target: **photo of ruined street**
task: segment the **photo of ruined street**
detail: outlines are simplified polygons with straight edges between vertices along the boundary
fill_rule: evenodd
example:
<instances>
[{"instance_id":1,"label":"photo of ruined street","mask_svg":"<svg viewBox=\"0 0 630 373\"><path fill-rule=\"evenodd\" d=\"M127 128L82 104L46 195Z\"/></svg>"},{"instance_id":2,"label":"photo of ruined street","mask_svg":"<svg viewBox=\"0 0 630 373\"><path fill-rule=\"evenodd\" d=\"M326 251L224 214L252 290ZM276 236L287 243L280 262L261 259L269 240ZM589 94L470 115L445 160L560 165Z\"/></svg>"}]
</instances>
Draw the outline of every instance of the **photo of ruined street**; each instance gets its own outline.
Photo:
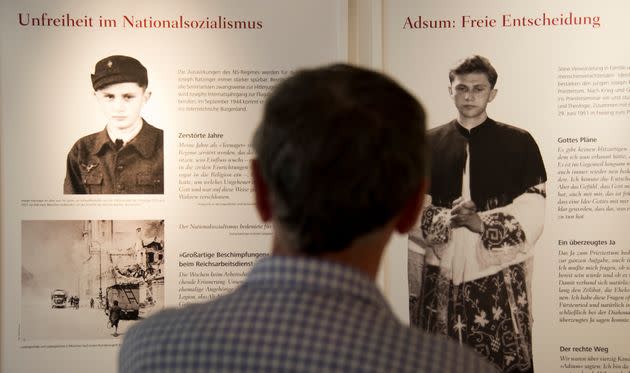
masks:
<instances>
[{"instance_id":1,"label":"photo of ruined street","mask_svg":"<svg viewBox=\"0 0 630 373\"><path fill-rule=\"evenodd\" d=\"M22 241L21 314L19 337L21 341L61 340L120 339L132 325L164 307L164 220L30 220L22 222Z\"/></svg>"}]
</instances>

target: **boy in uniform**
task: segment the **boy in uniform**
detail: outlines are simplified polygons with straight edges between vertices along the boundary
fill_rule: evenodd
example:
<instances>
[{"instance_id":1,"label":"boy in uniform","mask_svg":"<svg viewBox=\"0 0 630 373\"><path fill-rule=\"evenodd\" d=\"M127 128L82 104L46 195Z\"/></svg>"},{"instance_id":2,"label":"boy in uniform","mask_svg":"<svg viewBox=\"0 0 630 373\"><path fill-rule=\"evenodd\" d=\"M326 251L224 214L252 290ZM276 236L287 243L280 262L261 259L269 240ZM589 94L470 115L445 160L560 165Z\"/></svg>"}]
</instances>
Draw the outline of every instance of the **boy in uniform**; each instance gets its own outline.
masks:
<instances>
[{"instance_id":1,"label":"boy in uniform","mask_svg":"<svg viewBox=\"0 0 630 373\"><path fill-rule=\"evenodd\" d=\"M147 89L148 83L147 70L139 61L131 57L119 55L113 55L98 61L95 66L95 72L91 76L95 96L107 120L107 125L102 131L83 137L76 142L68 154L66 174L64 185L64 194L164 194L163 178L163 131L147 123L141 116L141 110L152 94Z\"/></svg>"}]
</instances>

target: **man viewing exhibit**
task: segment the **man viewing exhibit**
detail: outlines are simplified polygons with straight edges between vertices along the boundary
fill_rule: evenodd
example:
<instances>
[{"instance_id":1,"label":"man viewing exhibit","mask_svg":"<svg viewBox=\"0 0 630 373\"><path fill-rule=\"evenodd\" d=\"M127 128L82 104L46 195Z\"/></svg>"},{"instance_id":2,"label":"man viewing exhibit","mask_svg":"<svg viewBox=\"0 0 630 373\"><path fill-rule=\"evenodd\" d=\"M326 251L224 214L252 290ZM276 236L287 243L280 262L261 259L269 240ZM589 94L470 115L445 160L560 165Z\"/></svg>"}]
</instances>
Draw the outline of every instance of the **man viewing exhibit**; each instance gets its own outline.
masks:
<instances>
[{"instance_id":1,"label":"man viewing exhibit","mask_svg":"<svg viewBox=\"0 0 630 373\"><path fill-rule=\"evenodd\" d=\"M494 368L472 351L447 338L430 335L404 325L398 320L374 282L383 251L393 233L407 233L418 218L425 190L424 112L417 100L394 81L376 72L346 65L333 65L321 68L299 71L276 87L266 101L262 120L254 135L253 144L256 158L251 162L257 210L261 219L272 224L271 255L257 262L242 285L233 292L210 302L165 311L140 323L129 330L120 349L120 372L193 372L207 371L252 372L495 372Z\"/></svg>"},{"instance_id":2,"label":"man viewing exhibit","mask_svg":"<svg viewBox=\"0 0 630 373\"><path fill-rule=\"evenodd\" d=\"M546 171L537 144L525 130L489 119L485 108L496 96L497 73L486 57L472 56L461 62L449 72L449 92L458 112L457 119L428 131L431 160L431 183L418 226L409 233L409 261L413 262L415 256L425 255L421 290L415 290L420 284L410 280L411 322L428 332L451 336L460 343L471 346L504 372L533 372L531 318L531 278L534 247L542 232L544 220ZM410 279L414 276L413 267L409 273ZM414 294L419 294L419 299L414 299Z\"/></svg>"}]
</instances>

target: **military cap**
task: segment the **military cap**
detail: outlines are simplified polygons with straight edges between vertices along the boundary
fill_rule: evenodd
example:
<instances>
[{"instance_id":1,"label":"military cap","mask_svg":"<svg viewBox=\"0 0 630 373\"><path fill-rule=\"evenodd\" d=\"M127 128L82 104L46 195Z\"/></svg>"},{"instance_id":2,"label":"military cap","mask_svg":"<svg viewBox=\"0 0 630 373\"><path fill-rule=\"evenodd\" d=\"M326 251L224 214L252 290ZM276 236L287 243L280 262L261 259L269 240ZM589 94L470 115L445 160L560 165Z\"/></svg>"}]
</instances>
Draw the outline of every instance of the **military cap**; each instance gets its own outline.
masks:
<instances>
[{"instance_id":1,"label":"military cap","mask_svg":"<svg viewBox=\"0 0 630 373\"><path fill-rule=\"evenodd\" d=\"M133 82L137 83L141 86L146 87L148 83L147 70L139 61L129 56L117 55L113 55L96 62L94 74L91 74L92 85L95 91L116 83Z\"/></svg>"}]
</instances>

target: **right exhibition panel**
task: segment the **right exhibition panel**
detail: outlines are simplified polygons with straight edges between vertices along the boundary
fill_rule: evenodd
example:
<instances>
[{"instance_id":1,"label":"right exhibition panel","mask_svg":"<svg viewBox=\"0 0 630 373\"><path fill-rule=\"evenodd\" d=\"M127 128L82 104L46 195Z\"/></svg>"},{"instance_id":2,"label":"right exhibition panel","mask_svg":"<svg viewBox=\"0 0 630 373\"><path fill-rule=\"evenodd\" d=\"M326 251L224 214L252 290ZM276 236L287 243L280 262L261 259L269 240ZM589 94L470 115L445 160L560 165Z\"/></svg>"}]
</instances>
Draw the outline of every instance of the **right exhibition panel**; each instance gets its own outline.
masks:
<instances>
[{"instance_id":1,"label":"right exhibition panel","mask_svg":"<svg viewBox=\"0 0 630 373\"><path fill-rule=\"evenodd\" d=\"M409 271L386 271L388 287L400 315L409 314L410 323L430 333L444 334L478 351L504 372L629 372L630 366L630 239L627 228L630 215L630 53L625 41L630 33L627 1L514 2L483 0L472 3L435 1L383 1L383 68L418 96L427 112L428 144L431 161L430 185L418 223L409 236L408 249L393 255L389 265Z\"/></svg>"}]
</instances>

